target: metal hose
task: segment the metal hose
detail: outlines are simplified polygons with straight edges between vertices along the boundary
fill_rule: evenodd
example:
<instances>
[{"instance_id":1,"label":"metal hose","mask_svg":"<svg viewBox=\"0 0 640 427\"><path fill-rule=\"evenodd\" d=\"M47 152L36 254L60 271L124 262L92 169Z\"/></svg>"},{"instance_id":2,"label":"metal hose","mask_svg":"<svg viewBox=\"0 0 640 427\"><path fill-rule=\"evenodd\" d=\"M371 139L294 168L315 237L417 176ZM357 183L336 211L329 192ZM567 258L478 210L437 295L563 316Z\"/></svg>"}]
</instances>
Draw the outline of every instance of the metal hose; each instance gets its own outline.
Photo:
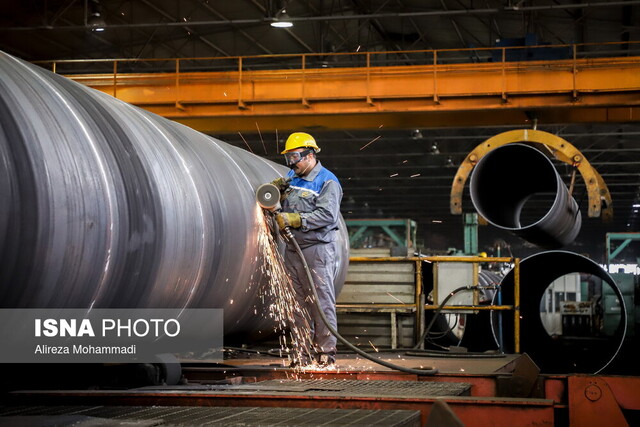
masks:
<instances>
[{"instance_id":1,"label":"metal hose","mask_svg":"<svg viewBox=\"0 0 640 427\"><path fill-rule=\"evenodd\" d=\"M305 271L310 288L312 292L315 303L322 320L332 334L341 342L351 350L365 358L373 362L389 368L395 370L415 375L434 375L438 373L438 370L434 368L426 369L421 369L409 368L394 364L374 357L357 347L341 336L328 320L320 304L317 292L314 283L312 275L305 258L299 245L288 228L285 227L284 234L288 241L292 242L293 246L301 261Z\"/></svg>"},{"instance_id":2,"label":"metal hose","mask_svg":"<svg viewBox=\"0 0 640 427\"><path fill-rule=\"evenodd\" d=\"M470 285L466 285L457 288L447 294L447 295L439 305L432 317L430 322L417 342L413 349L414 350L418 350L423 344L426 338L431 331L432 328L438 317L448 301L454 296L458 293L467 290L471 290L474 288Z\"/></svg>"}]
</instances>

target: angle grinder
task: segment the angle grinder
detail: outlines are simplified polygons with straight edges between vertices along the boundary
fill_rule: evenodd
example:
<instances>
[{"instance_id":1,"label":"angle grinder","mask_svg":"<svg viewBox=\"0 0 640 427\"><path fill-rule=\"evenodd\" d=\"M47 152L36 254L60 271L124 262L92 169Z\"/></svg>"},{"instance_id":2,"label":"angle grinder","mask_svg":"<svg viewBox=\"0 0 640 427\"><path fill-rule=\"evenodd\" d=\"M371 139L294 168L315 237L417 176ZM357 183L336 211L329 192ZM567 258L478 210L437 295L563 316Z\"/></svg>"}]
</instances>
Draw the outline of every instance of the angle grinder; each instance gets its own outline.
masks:
<instances>
[{"instance_id":1,"label":"angle grinder","mask_svg":"<svg viewBox=\"0 0 640 427\"><path fill-rule=\"evenodd\" d=\"M280 202L281 198L281 192L279 187L271 183L266 183L259 186L256 191L256 201L261 208L274 215L281 211L282 207ZM293 240L294 238L289 227L285 227L282 231L287 238Z\"/></svg>"},{"instance_id":2,"label":"angle grinder","mask_svg":"<svg viewBox=\"0 0 640 427\"><path fill-rule=\"evenodd\" d=\"M279 188L275 185L270 183L266 183L259 186L256 191L256 200L260 207L272 213L275 213L281 210L281 206L280 201L281 194Z\"/></svg>"}]
</instances>

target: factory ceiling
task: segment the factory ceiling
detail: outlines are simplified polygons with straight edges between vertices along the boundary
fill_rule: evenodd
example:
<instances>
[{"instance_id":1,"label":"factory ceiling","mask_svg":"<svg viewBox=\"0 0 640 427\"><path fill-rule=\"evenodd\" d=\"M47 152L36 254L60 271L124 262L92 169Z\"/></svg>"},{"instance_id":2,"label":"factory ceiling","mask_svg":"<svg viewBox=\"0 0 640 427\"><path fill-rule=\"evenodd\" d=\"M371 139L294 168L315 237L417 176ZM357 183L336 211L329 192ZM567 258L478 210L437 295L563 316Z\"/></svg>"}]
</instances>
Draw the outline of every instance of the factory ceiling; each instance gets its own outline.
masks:
<instances>
[{"instance_id":1,"label":"factory ceiling","mask_svg":"<svg viewBox=\"0 0 640 427\"><path fill-rule=\"evenodd\" d=\"M102 58L189 58L292 54L309 54L330 68L332 58L321 54L442 49L477 49L511 45L581 44L580 49L589 50L592 43L614 43L599 49L609 56L640 57L640 31L640 1L522 0L315 0L311 1L241 0L231 1L197 0L5 0L0 18L0 50L29 61ZM534 127L558 135L578 147L607 183L613 200L614 218L611 224L586 216L585 186L579 179L573 192L583 211L583 230L569 250L587 254L598 261L603 261L605 232L640 232L640 118L623 122L589 123L535 121L534 115L523 115L522 124L456 126L454 122L440 126L397 125L391 129L373 125L370 129L354 125L352 129L309 128L324 149L319 158L341 178L344 188L343 212L346 218L409 218L418 221L419 243L424 247L442 252L451 247L462 248L463 225L461 216L449 213L449 193L458 165L472 149L486 139L507 130ZM278 152L287 133L296 129L283 128L261 132L256 120L256 131L210 133L215 137L280 162ZM494 254L496 246L509 246L514 256L523 256L539 250L504 232L485 225L479 229L480 249ZM571 178L571 167L557 161L557 170L567 184ZM399 63L412 64L412 55L398 53L386 55ZM468 50L466 62L481 62L487 59ZM288 14L293 27L277 28L269 24L284 21ZM467 191L463 204L466 213L473 210ZM629 252L633 262L640 254L638 250Z\"/></svg>"}]
</instances>

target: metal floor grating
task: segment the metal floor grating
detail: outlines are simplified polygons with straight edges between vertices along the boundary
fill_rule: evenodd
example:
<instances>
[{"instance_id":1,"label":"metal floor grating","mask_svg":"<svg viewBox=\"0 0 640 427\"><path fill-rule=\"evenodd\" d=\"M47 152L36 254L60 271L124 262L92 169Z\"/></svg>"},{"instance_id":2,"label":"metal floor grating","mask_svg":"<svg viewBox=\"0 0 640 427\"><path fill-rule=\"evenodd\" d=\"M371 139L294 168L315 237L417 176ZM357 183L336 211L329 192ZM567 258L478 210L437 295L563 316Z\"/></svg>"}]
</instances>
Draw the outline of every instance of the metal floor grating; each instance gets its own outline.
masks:
<instances>
[{"instance_id":1,"label":"metal floor grating","mask_svg":"<svg viewBox=\"0 0 640 427\"><path fill-rule=\"evenodd\" d=\"M439 382L427 381L381 381L341 380L322 379L316 380L302 380L285 379L281 380L268 380L250 384L232 385L212 385L206 386L206 390L213 391L247 394L271 394L317 396L362 397L376 397L425 398L468 395L471 385L467 383Z\"/></svg>"},{"instance_id":2,"label":"metal floor grating","mask_svg":"<svg viewBox=\"0 0 640 427\"><path fill-rule=\"evenodd\" d=\"M420 426L420 412L407 410L318 409L299 408L235 407L171 407L153 406L149 407L131 406L26 406L0 407L0 426L28 425L41 427L54 426L94 427L99 426L169 426L173 425L190 426L202 425L217 426L387 426Z\"/></svg>"}]
</instances>

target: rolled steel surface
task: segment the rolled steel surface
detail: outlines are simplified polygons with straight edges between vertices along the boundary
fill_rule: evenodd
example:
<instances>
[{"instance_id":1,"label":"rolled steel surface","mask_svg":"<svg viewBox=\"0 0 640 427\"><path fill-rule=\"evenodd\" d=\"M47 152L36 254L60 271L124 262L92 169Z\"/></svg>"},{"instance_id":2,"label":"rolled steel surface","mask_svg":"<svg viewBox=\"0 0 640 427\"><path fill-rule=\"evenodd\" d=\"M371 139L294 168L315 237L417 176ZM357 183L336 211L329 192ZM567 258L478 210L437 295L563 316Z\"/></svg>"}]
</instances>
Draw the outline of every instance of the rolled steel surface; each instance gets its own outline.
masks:
<instances>
[{"instance_id":1,"label":"rolled steel surface","mask_svg":"<svg viewBox=\"0 0 640 427\"><path fill-rule=\"evenodd\" d=\"M577 237L581 226L581 218L578 205L556 171L552 162L539 150L524 144L509 144L497 148L486 154L476 165L470 178L470 194L475 209L494 226L507 230L530 242L547 249L556 249L569 244ZM533 207L526 204L533 199L537 200L535 204L545 206L542 210L533 212ZM526 213L527 223L523 220Z\"/></svg>"},{"instance_id":2,"label":"rolled steel surface","mask_svg":"<svg viewBox=\"0 0 640 427\"><path fill-rule=\"evenodd\" d=\"M521 331L520 336L521 352L528 354L544 373L598 373L607 367L617 356L623 344L626 331L627 319L623 296L612 277L600 266L586 257L568 251L549 251L539 253L524 259L520 263L520 285ZM544 327L540 314L541 300L548 286L557 279L570 273L584 273L598 278L611 287L621 304L620 319L615 333L610 336L576 337L550 336ZM514 273L512 269L501 282L503 290L503 304L514 304ZM513 342L513 323L505 321L504 339Z\"/></svg>"},{"instance_id":3,"label":"rolled steel surface","mask_svg":"<svg viewBox=\"0 0 640 427\"><path fill-rule=\"evenodd\" d=\"M255 188L284 174L286 168L136 107L0 52L0 261L0 307L21 307L224 308L226 334L249 332L271 327L271 320L254 316L254 308L260 310L259 286L265 284L265 259L257 243L261 213L255 199ZM342 221L337 288L343 284L348 260L348 237Z\"/></svg>"}]
</instances>

